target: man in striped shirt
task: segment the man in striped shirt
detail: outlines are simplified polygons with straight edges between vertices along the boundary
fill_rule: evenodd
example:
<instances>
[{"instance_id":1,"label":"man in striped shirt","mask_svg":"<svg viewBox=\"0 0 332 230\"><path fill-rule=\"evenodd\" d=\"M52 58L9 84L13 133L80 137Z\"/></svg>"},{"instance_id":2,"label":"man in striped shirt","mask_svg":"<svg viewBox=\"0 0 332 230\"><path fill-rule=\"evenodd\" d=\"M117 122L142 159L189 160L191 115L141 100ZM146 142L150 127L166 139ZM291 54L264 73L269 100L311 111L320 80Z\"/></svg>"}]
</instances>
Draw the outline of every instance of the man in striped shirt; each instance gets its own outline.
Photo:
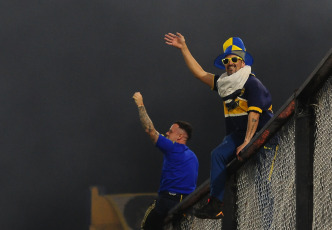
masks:
<instances>
[{"instance_id":1,"label":"man in striped shirt","mask_svg":"<svg viewBox=\"0 0 332 230\"><path fill-rule=\"evenodd\" d=\"M223 45L223 53L216 58L214 64L218 68L226 70L226 72L220 75L213 74L205 71L199 64L191 54L186 44L184 36L179 33L176 34L168 33L165 37L166 44L179 48L189 69L195 77L208 86L213 90L217 91L222 99L226 126L226 135L221 144L214 149L211 154L210 191L210 198L207 204L201 208L194 211L194 215L199 218L219 219L224 216L222 210L226 179L226 167L229 162L238 155L243 148L248 144L253 137L267 122L273 116L272 109L272 101L270 93L266 88L255 76L251 71L251 66L253 63L253 58L246 50L243 41L237 37L230 37Z\"/></svg>"}]
</instances>

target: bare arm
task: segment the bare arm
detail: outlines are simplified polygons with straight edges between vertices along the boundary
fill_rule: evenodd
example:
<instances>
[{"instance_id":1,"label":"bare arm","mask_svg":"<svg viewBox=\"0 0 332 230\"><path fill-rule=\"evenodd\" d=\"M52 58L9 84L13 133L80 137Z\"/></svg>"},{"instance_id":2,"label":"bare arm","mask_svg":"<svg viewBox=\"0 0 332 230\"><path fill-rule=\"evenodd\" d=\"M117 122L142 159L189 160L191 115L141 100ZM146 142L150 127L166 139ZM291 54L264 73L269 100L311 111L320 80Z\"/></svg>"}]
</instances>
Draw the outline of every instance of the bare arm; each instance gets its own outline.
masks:
<instances>
[{"instance_id":1,"label":"bare arm","mask_svg":"<svg viewBox=\"0 0 332 230\"><path fill-rule=\"evenodd\" d=\"M197 79L198 79L209 86L211 88L213 87L214 81L213 83L214 75L205 71L204 70L195 59L192 55L187 46L185 40L184 36L179 33L174 34L170 33L167 33L164 38L166 42L167 45L173 46L181 50L183 56L186 64L189 69Z\"/></svg>"},{"instance_id":2,"label":"bare arm","mask_svg":"<svg viewBox=\"0 0 332 230\"><path fill-rule=\"evenodd\" d=\"M244 143L239 146L238 146L236 150L236 154L238 157L240 159L238 155L243 148L250 142L256 131L258 126L260 114L255 112L249 112L248 117L248 121L246 133Z\"/></svg>"},{"instance_id":3,"label":"bare arm","mask_svg":"<svg viewBox=\"0 0 332 230\"><path fill-rule=\"evenodd\" d=\"M147 113L147 112L143 103L143 99L142 95L138 92L136 92L133 96L133 98L138 108L139 116L141 123L142 126L146 133L147 133L154 144L157 142L159 135L159 134L155 129L153 124L150 118Z\"/></svg>"}]
</instances>

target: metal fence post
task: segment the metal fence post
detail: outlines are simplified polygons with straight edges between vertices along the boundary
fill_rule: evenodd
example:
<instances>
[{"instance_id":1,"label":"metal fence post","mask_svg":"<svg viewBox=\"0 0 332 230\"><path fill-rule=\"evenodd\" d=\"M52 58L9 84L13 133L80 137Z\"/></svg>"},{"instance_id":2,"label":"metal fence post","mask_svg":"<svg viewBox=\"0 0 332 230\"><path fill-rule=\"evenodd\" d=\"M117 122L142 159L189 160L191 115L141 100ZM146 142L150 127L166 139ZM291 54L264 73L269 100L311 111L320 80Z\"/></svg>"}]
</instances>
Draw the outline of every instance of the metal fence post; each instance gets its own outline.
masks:
<instances>
[{"instance_id":1,"label":"metal fence post","mask_svg":"<svg viewBox=\"0 0 332 230\"><path fill-rule=\"evenodd\" d=\"M313 111L310 106L309 99L306 103L298 99L296 102L295 144L295 155L296 169L295 173L296 193L296 230L312 230L313 212L313 165L314 143L314 115Z\"/></svg>"}]
</instances>

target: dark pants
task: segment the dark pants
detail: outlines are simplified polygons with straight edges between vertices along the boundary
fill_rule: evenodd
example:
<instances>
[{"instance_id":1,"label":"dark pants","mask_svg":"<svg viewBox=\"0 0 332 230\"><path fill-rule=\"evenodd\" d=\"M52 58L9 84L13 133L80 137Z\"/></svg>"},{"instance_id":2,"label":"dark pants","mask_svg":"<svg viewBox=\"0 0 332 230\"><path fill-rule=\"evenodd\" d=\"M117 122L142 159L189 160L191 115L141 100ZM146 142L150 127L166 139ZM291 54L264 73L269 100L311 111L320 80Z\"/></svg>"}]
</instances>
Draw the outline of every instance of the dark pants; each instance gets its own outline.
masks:
<instances>
[{"instance_id":1,"label":"dark pants","mask_svg":"<svg viewBox=\"0 0 332 230\"><path fill-rule=\"evenodd\" d=\"M228 135L223 139L222 143L213 150L211 154L211 160L210 183L210 195L215 197L222 201L224 196L226 180L227 176L227 172L226 168L228 163L237 156L235 151L237 147L243 143L245 134L238 134L234 133Z\"/></svg>"},{"instance_id":2,"label":"dark pants","mask_svg":"<svg viewBox=\"0 0 332 230\"><path fill-rule=\"evenodd\" d=\"M182 199L187 195L175 194L177 195L172 195L167 192L161 192L147 210L141 225L141 230L162 230L163 228L164 219L166 218L169 211L170 210L180 202L182 201Z\"/></svg>"}]
</instances>

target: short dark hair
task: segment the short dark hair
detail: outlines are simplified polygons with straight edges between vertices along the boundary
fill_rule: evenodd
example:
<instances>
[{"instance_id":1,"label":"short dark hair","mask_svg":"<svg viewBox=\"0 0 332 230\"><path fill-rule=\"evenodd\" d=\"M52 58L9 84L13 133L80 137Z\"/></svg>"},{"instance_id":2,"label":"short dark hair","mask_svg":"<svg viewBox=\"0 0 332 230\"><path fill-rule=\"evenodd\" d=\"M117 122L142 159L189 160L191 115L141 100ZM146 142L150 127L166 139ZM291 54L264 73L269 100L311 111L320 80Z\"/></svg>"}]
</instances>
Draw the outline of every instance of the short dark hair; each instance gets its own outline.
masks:
<instances>
[{"instance_id":1,"label":"short dark hair","mask_svg":"<svg viewBox=\"0 0 332 230\"><path fill-rule=\"evenodd\" d=\"M176 121L173 123L179 125L179 129L180 128L186 132L188 136L188 141L191 137L192 133L192 126L189 122L183 121Z\"/></svg>"}]
</instances>

